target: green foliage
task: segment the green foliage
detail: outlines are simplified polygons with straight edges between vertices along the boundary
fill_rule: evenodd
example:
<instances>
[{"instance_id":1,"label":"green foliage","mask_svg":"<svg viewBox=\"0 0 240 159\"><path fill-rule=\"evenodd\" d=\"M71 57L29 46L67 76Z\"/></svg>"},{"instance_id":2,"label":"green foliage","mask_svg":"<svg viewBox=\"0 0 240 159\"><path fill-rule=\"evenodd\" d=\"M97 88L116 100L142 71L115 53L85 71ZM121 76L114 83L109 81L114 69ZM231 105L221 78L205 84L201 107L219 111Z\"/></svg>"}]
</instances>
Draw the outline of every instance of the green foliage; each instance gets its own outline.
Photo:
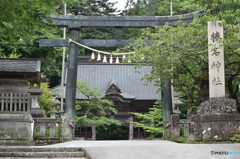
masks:
<instances>
[{"instance_id":1,"label":"green foliage","mask_svg":"<svg viewBox=\"0 0 240 159\"><path fill-rule=\"evenodd\" d=\"M48 20L47 16L55 12L58 2L57 0L48 1L44 0L36 0L32 1L24 0L19 1L11 0L1 0L0 3L0 22L1 20L0 27L0 31L1 43L3 39L4 40L8 40L5 42L10 43L15 43L21 39L24 40L29 40L33 39L32 36L38 35L46 31L44 27L45 26L46 28L46 25L43 20Z\"/></svg>"},{"instance_id":2,"label":"green foliage","mask_svg":"<svg viewBox=\"0 0 240 159\"><path fill-rule=\"evenodd\" d=\"M157 86L161 83L170 78L173 79L173 84L178 92L183 94L183 98L184 102L188 103L190 109L194 105L198 105L199 99L198 93L199 93L201 86L201 82L208 78L206 73L208 69L207 62L207 32L206 25L202 25L197 22L189 25L186 30L186 25L181 23L176 27L172 27L167 25L162 27L157 27L145 29L141 36L137 39L136 43L133 48L134 48L135 53L132 58L135 62L142 62L152 65L152 69L149 75L146 75L145 78L148 81L155 81ZM145 40L150 40L152 45L142 47ZM141 60L141 57L145 57L144 61ZM200 26L203 29L199 29Z\"/></svg>"},{"instance_id":3,"label":"green foliage","mask_svg":"<svg viewBox=\"0 0 240 159\"><path fill-rule=\"evenodd\" d=\"M70 10L73 15L85 15L89 16L94 15L94 16L96 15L100 16L101 15L113 15L113 14L116 10L116 8L113 8L115 3L111 2L108 1L110 0L76 0L75 3L70 4L69 6Z\"/></svg>"},{"instance_id":4,"label":"green foliage","mask_svg":"<svg viewBox=\"0 0 240 159\"><path fill-rule=\"evenodd\" d=\"M48 25L52 23L48 15L56 13L63 14L63 0L30 0L0 0L0 56L7 57L11 54L21 54L23 58L38 58L42 59L42 64L41 71L45 73L48 77L50 81L50 87L55 86L60 83L61 70L62 52L62 48L53 48L39 47L39 39L58 39L62 38L62 30L54 25ZM64 0L67 4L68 13L71 12L73 13L77 10L82 12L81 16L82 15L109 15L115 12L115 9L113 7L113 3L109 2L106 0L102 1L96 0ZM92 38L94 39L98 37L108 39L113 36L113 29L93 29L85 28L81 34L81 38Z\"/></svg>"},{"instance_id":5,"label":"green foliage","mask_svg":"<svg viewBox=\"0 0 240 159\"><path fill-rule=\"evenodd\" d=\"M123 13L123 14L128 15L135 15L154 16L152 15L161 16L166 16L170 15L170 0L138 0L136 4L130 1L132 1L133 0L128 0L128 5L126 9ZM183 14L192 12L203 9L202 5L199 5L201 4L195 2L195 0L173 0L172 6L173 10L173 15Z\"/></svg>"},{"instance_id":6,"label":"green foliage","mask_svg":"<svg viewBox=\"0 0 240 159\"><path fill-rule=\"evenodd\" d=\"M48 83L41 83L41 89L42 93L39 97L38 101L41 108L42 109L45 111L45 114L48 118L49 116L50 111L52 111L54 105L54 101L52 99L52 95L49 91L49 87Z\"/></svg>"},{"instance_id":7,"label":"green foliage","mask_svg":"<svg viewBox=\"0 0 240 159\"><path fill-rule=\"evenodd\" d=\"M234 136L230 138L231 141L236 142L240 142L240 134L234 134Z\"/></svg>"},{"instance_id":8,"label":"green foliage","mask_svg":"<svg viewBox=\"0 0 240 159\"><path fill-rule=\"evenodd\" d=\"M60 137L61 135L61 127L59 126L57 127L56 128L56 133L57 131L56 136L56 137ZM45 137L50 137L50 128L46 128L46 132ZM37 130L35 136L33 137L40 137L40 130Z\"/></svg>"},{"instance_id":9,"label":"green foliage","mask_svg":"<svg viewBox=\"0 0 240 159\"><path fill-rule=\"evenodd\" d=\"M181 137L173 137L169 140L171 141L178 142L176 143L190 144L210 144L213 142L211 141L189 141L188 138L180 136ZM218 143L217 141L216 143Z\"/></svg>"},{"instance_id":10,"label":"green foliage","mask_svg":"<svg viewBox=\"0 0 240 159\"><path fill-rule=\"evenodd\" d=\"M68 6L68 8L69 12L75 15L94 16L102 16L104 15L113 16L116 10L116 8L114 8L114 3L109 1L110 0L87 0L81 1L83 0L77 0L76 2ZM83 39L114 39L115 37L115 29L113 28L82 28L80 31L80 38ZM81 49L81 54L91 54L92 52L86 49ZM113 48L100 48L100 50L109 51L113 51Z\"/></svg>"},{"instance_id":11,"label":"green foliage","mask_svg":"<svg viewBox=\"0 0 240 159\"><path fill-rule=\"evenodd\" d=\"M74 3L69 5L69 12L70 12L75 15L94 16L113 15L115 14L116 8L113 8L115 3L109 2L109 0L89 0L81 1L83 0L78 0ZM110 28L82 28L81 31L80 38L85 39L111 39L115 36L114 31L114 29Z\"/></svg>"},{"instance_id":12,"label":"green foliage","mask_svg":"<svg viewBox=\"0 0 240 159\"><path fill-rule=\"evenodd\" d=\"M119 121L109 117L102 116L101 114L96 114L99 116L89 116L89 114L79 117L77 117L75 121L77 125L77 127L82 127L91 125L92 126L105 126L115 125L119 125L123 124Z\"/></svg>"},{"instance_id":13,"label":"green foliage","mask_svg":"<svg viewBox=\"0 0 240 159\"><path fill-rule=\"evenodd\" d=\"M235 11L240 8L240 5L239 0L172 0L172 7L173 15L177 15L182 14L193 12L204 9L207 10L205 11L209 10L211 14L218 14L222 12L230 10L229 9L229 8ZM145 15L150 16L154 15L159 16L166 16L170 15L170 0L138 0L136 4L133 0L128 0L128 2L126 8L123 13L125 15Z\"/></svg>"},{"instance_id":14,"label":"green foliage","mask_svg":"<svg viewBox=\"0 0 240 159\"><path fill-rule=\"evenodd\" d=\"M111 119L109 115L117 113L116 107L115 109L114 107L114 103L111 101L106 99L102 99L103 96L102 96L96 88L92 89L87 83L82 81L78 81L77 84L77 92L82 93L86 98L85 100L77 101L76 104L76 110L78 110L85 113L83 114L85 115L76 118L75 120L77 127L93 125L96 126L104 126L117 125L121 125L121 122L112 118Z\"/></svg>"},{"instance_id":15,"label":"green foliage","mask_svg":"<svg viewBox=\"0 0 240 159\"><path fill-rule=\"evenodd\" d=\"M62 35L62 31L55 26L47 24L46 22L51 23L48 17L51 13L55 13L58 11L58 7L62 5L62 1L54 0L49 1L45 0L36 0L32 1L26 0L1 0L0 3L0 56L5 56L7 57L11 54L21 54L21 58L38 58L45 59L42 62L42 70L49 77L52 83L52 76L60 76L60 71L61 67L59 64L61 60L61 54L60 49L54 48L49 48L39 47L39 39L50 38L60 38Z\"/></svg>"},{"instance_id":16,"label":"green foliage","mask_svg":"<svg viewBox=\"0 0 240 159\"><path fill-rule=\"evenodd\" d=\"M215 15L217 14L221 14L225 12L226 11L232 10L235 11L239 9L240 7L240 3L239 3L240 1L238 0L193 0L200 5L204 6L204 8L211 11L211 14Z\"/></svg>"},{"instance_id":17,"label":"green foliage","mask_svg":"<svg viewBox=\"0 0 240 159\"><path fill-rule=\"evenodd\" d=\"M201 94L201 91L208 89L208 56L207 25L207 21L214 21L219 20L223 21L224 31L224 41L225 57L226 79L226 86L229 97L238 100L238 93L237 86L240 82L240 67L239 63L240 59L239 53L240 47L239 49L240 10L235 5L239 6L239 1L223 1L217 0L203 1L189 0L185 1L177 0L173 2L173 8L174 14L181 14L193 11L189 9L192 8L196 9L195 11L202 9L206 9L204 15L200 17L196 16L193 23L187 25L181 22L177 22L177 27L172 27L168 25L143 29L137 34L134 31L131 35L137 35L135 45L125 48L128 50L134 49L135 53L132 57L132 61L152 65L152 71L144 78L148 81L155 81L157 86L168 78L172 79L174 87L182 96L181 100L187 104L188 110L188 115L191 115L197 108L204 98ZM158 3L162 3L164 1L157 0L153 1L147 1L146 7ZM166 8L159 5L154 8L160 7L157 9L153 9L153 12ZM143 45L145 40L150 40L151 45L145 46ZM180 8L174 8L175 5ZM166 1L165 5L169 5ZM141 60L143 56L145 60Z\"/></svg>"},{"instance_id":18,"label":"green foliage","mask_svg":"<svg viewBox=\"0 0 240 159\"><path fill-rule=\"evenodd\" d=\"M15 53L12 53L7 56L5 55L0 56L0 58L6 58L17 59L21 57L23 55Z\"/></svg>"},{"instance_id":19,"label":"green foliage","mask_svg":"<svg viewBox=\"0 0 240 159\"><path fill-rule=\"evenodd\" d=\"M137 113L136 112L130 113L136 116L136 117L141 120L138 122L132 122L138 127L140 127L144 129L148 132L154 135L154 137L162 137L162 134L164 131L162 119L162 107L160 102L157 102L159 103L155 105L151 108L149 108L149 112L147 114Z\"/></svg>"},{"instance_id":20,"label":"green foliage","mask_svg":"<svg viewBox=\"0 0 240 159\"><path fill-rule=\"evenodd\" d=\"M231 141L236 142L240 142L240 128L238 128L232 133L234 134L230 139Z\"/></svg>"},{"instance_id":21,"label":"green foliage","mask_svg":"<svg viewBox=\"0 0 240 159\"><path fill-rule=\"evenodd\" d=\"M9 0L2 0L0 3L0 43L0 47L2 50L2 54L16 53L21 52L19 53L25 52L30 53L29 51L36 41L39 38L55 36L54 35L56 28L48 25L43 21L45 20L49 21L48 17L51 13L55 13L58 6L58 1L56 0L48 1L44 0L36 0L32 1L24 0L19 1Z\"/></svg>"}]
</instances>

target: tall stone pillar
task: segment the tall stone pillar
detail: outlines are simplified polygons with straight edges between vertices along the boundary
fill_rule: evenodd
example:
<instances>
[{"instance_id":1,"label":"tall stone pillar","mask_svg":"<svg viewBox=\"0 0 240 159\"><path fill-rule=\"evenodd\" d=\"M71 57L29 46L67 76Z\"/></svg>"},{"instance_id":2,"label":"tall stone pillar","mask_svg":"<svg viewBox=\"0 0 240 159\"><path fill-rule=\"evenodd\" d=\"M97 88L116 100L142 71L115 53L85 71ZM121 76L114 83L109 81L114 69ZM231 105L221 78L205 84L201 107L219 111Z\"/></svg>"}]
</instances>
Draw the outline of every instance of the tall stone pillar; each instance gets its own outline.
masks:
<instances>
[{"instance_id":1,"label":"tall stone pillar","mask_svg":"<svg viewBox=\"0 0 240 159\"><path fill-rule=\"evenodd\" d=\"M130 117L129 122L130 120L129 125L129 140L133 140L133 132L134 134L133 130L134 132L133 125L133 117Z\"/></svg>"},{"instance_id":2,"label":"tall stone pillar","mask_svg":"<svg viewBox=\"0 0 240 159\"><path fill-rule=\"evenodd\" d=\"M162 98L162 102L163 116L163 120L164 122L169 121L173 112L172 109L172 98L171 85L171 81L169 78L163 85L163 89L161 93Z\"/></svg>"},{"instance_id":3,"label":"tall stone pillar","mask_svg":"<svg viewBox=\"0 0 240 159\"><path fill-rule=\"evenodd\" d=\"M96 126L92 126L92 140L96 140Z\"/></svg>"},{"instance_id":4,"label":"tall stone pillar","mask_svg":"<svg viewBox=\"0 0 240 159\"><path fill-rule=\"evenodd\" d=\"M209 45L208 49L209 69L209 98L225 98L225 76L224 57L224 52L223 39L224 41L223 25L221 21L211 21L209 22L208 23L208 43Z\"/></svg>"},{"instance_id":5,"label":"tall stone pillar","mask_svg":"<svg viewBox=\"0 0 240 159\"><path fill-rule=\"evenodd\" d=\"M75 113L75 109L76 91L77 71L78 55L78 47L76 44L72 43L70 43L69 49L68 64L67 73L66 90L65 104L66 102L65 111L65 112L69 117L70 120L74 120ZM79 38L79 29L81 28L73 27L69 27L70 37L72 40L77 41Z\"/></svg>"},{"instance_id":6,"label":"tall stone pillar","mask_svg":"<svg viewBox=\"0 0 240 159\"><path fill-rule=\"evenodd\" d=\"M168 122L169 121L171 120L171 116L173 112L172 107L172 102L171 81L172 80L168 79L162 84L163 89L161 93L162 103L162 112L163 110L162 114L163 122L164 128L165 126ZM170 137L170 133L167 131L163 133L163 138L165 138L165 139Z\"/></svg>"}]
</instances>

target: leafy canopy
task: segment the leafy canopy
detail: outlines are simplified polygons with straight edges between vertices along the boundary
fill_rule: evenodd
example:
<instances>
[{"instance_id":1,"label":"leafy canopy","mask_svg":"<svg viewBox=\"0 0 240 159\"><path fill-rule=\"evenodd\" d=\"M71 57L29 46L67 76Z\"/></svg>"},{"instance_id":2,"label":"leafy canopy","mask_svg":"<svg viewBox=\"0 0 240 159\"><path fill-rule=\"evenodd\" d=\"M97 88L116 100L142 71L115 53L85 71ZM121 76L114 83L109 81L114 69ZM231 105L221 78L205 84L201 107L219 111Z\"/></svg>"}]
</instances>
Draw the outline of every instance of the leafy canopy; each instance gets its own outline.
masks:
<instances>
[{"instance_id":1,"label":"leafy canopy","mask_svg":"<svg viewBox=\"0 0 240 159\"><path fill-rule=\"evenodd\" d=\"M117 112L116 108L114 108L114 103L111 101L106 99L102 99L103 97L96 88L94 89L90 88L90 87L87 82L82 81L78 81L77 84L77 92L78 92L82 94L87 98L85 100L81 100L76 102L76 110L85 113L81 116L77 116L75 122L76 120L76 125L77 127L88 126L104 126L117 125L121 125L121 122L110 117L112 113L113 114L116 114Z\"/></svg>"},{"instance_id":2,"label":"leafy canopy","mask_svg":"<svg viewBox=\"0 0 240 159\"><path fill-rule=\"evenodd\" d=\"M147 114L137 113L136 112L130 113L136 116L140 121L138 122L133 122L135 126L142 128L153 135L155 137L162 137L162 135L164 131L162 117L162 106L160 102L161 101L157 101L155 105L154 104L152 108L149 108L149 112Z\"/></svg>"},{"instance_id":3,"label":"leafy canopy","mask_svg":"<svg viewBox=\"0 0 240 159\"><path fill-rule=\"evenodd\" d=\"M11 54L16 54L21 55L21 58L38 58L42 59L42 70L50 79L50 85L56 85L55 81L58 81L55 77L60 76L61 72L61 65L62 53L61 49L57 48L51 48L39 47L39 39L57 39L62 38L62 31L57 27L51 24L49 17L50 14L55 13L62 13L61 9L64 1L54 0L0 0L0 57L7 57ZM65 0L66 3L72 3L76 0Z\"/></svg>"},{"instance_id":4,"label":"leafy canopy","mask_svg":"<svg viewBox=\"0 0 240 159\"><path fill-rule=\"evenodd\" d=\"M53 109L54 104L55 104L53 100L52 99L53 96L52 95L50 91L49 93L49 84L47 83L41 83L41 89L42 93L39 97L38 101L41 109L43 109L45 112L45 116L49 117L50 114L49 114Z\"/></svg>"},{"instance_id":5,"label":"leafy canopy","mask_svg":"<svg viewBox=\"0 0 240 159\"><path fill-rule=\"evenodd\" d=\"M220 0L200 1L192 0L182 1L173 1L173 6L179 4L180 8L186 4L195 6L196 11L205 8L205 13L200 17L195 17L193 23L187 25L181 22L178 22L176 27L172 27L168 25L148 28L140 31L140 36L136 37L136 42L132 47L126 49L134 49L135 53L132 57L132 60L146 64L152 65L151 75L145 77L150 81L155 80L157 85L164 82L166 79L171 78L175 89L182 95L182 99L187 105L189 109L189 116L192 112L192 108L196 108L207 96L203 91L208 90L208 53L207 30L207 21L214 21L219 20L223 21L224 31L225 62L226 74L226 87L228 91L228 96L238 100L237 86L240 82L240 67L239 63L240 59L239 53L240 47L239 49L240 10L238 6L240 6L239 1L224 1ZM191 7L183 7L185 11L177 10L173 13L181 14L187 12ZM150 40L151 46L143 45L145 40ZM149 0L147 5L154 1ZM153 2L164 2L159 0ZM159 6L160 9L163 6Z\"/></svg>"}]
</instances>

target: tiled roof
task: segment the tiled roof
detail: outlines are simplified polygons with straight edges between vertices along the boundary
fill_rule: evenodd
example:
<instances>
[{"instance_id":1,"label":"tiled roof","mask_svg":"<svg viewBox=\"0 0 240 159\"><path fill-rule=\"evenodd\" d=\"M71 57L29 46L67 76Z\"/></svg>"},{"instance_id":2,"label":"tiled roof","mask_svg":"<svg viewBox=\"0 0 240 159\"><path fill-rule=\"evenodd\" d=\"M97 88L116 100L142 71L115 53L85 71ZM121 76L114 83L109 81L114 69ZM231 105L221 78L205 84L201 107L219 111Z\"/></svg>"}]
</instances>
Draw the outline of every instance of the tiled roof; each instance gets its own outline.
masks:
<instances>
[{"instance_id":1,"label":"tiled roof","mask_svg":"<svg viewBox=\"0 0 240 159\"><path fill-rule=\"evenodd\" d=\"M40 72L41 64L42 63L38 60L28 59L0 59L0 72L27 72L31 73L36 72Z\"/></svg>"},{"instance_id":2,"label":"tiled roof","mask_svg":"<svg viewBox=\"0 0 240 159\"><path fill-rule=\"evenodd\" d=\"M78 66L78 70L77 79L80 80L85 81L89 83L91 88L98 88L99 91L104 95L109 87L113 82L114 81L114 85L116 85L124 95L130 95L129 98L135 97L135 99L140 100L154 100L159 99L161 98L160 93L156 92L159 88L155 87L153 83L149 83L148 85L145 85L143 80L142 82L141 78L145 76L144 75L149 73L151 69L151 66L143 66L140 68L134 68L137 66L133 64L79 64ZM83 99L85 98L82 94L78 93L76 95L77 100L78 99Z\"/></svg>"}]
</instances>

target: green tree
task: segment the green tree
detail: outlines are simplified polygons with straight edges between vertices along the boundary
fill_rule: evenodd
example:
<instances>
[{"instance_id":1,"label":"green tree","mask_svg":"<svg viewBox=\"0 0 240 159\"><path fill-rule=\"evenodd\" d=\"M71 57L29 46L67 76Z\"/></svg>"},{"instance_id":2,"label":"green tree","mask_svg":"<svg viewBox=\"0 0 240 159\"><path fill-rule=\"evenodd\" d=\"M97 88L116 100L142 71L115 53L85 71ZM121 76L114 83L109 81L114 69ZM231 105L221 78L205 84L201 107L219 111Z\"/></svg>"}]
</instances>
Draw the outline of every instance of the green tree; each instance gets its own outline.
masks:
<instances>
[{"instance_id":1,"label":"green tree","mask_svg":"<svg viewBox=\"0 0 240 159\"><path fill-rule=\"evenodd\" d=\"M24 0L19 1L9 0L1 0L0 3L0 21L1 19L0 28L0 32L1 42L5 41L6 42L14 44L20 40L32 40L35 36L45 32L46 31L44 27L48 27L47 26L43 21L49 19L46 17L52 13L56 12L57 4L58 0L48 1L36 0L32 1Z\"/></svg>"},{"instance_id":2,"label":"green tree","mask_svg":"<svg viewBox=\"0 0 240 159\"><path fill-rule=\"evenodd\" d=\"M113 7L115 3L111 2L108 0L87 0L81 1L83 0L77 0L75 3L68 5L68 11L73 14L75 15L92 16L104 16L106 15L111 16L115 16L115 14L117 11L117 9ZM80 31L80 38L83 39L114 39L115 35L115 30L112 28L82 28ZM91 54L91 51L83 49L81 49L80 54ZM114 49L110 48L99 48L102 50L111 51Z\"/></svg>"},{"instance_id":3,"label":"green tree","mask_svg":"<svg viewBox=\"0 0 240 159\"><path fill-rule=\"evenodd\" d=\"M194 22L188 25L179 22L175 28L167 25L145 29L137 39L135 44L132 49L134 49L135 53L132 58L137 62L143 62L152 66L151 75L145 78L150 81L154 80L158 84L165 81L166 79L171 78L174 86L177 91L183 94L183 100L187 103L189 110L189 116L192 112L192 108L197 108L197 107L203 99L201 95L201 90L208 89L208 57L207 26L207 21L221 20L223 21L225 37L224 41L226 61L225 59L226 75L226 84L229 97L232 98L237 99L237 84L239 84L239 77L240 73L239 62L239 32L238 34L239 26L239 16L240 10L235 7L230 1L222 1L223 3L217 3L218 1L212 1L212 3L207 3L203 5L203 1L194 1L196 4L205 6L206 10L204 15L200 17L195 17ZM144 46L143 44L145 40L151 40L151 46ZM217 11L224 6L226 7L220 12ZM217 6L209 10L211 5ZM145 59L140 61L141 57L145 57Z\"/></svg>"},{"instance_id":4,"label":"green tree","mask_svg":"<svg viewBox=\"0 0 240 159\"><path fill-rule=\"evenodd\" d=\"M202 30L192 24L186 30L186 26L179 24L178 27L172 27L168 26L160 27L156 27L153 29L147 29L143 33L139 41L141 46L145 42L143 41L149 39L154 43L150 46L142 47L133 47L136 53L134 57L136 61L140 62L141 57L146 57L144 62L152 65L151 75L145 78L150 81L154 80L157 84L162 83L169 78L173 79L173 84L178 92L182 92L186 98L185 102L189 104L189 109L199 100L196 95L200 90L201 81L203 81L206 77L205 73L207 70L207 54L205 55L207 52L207 37L204 37L206 32L203 28Z\"/></svg>"},{"instance_id":5,"label":"green tree","mask_svg":"<svg viewBox=\"0 0 240 159\"><path fill-rule=\"evenodd\" d=\"M161 102L157 101L153 107L151 108L149 108L149 112L147 114L137 113L136 112L130 113L136 116L140 121L138 122L133 122L135 126L143 128L145 130L153 135L153 137L162 137L164 131L162 117L162 107Z\"/></svg>"},{"instance_id":6,"label":"green tree","mask_svg":"<svg viewBox=\"0 0 240 159\"><path fill-rule=\"evenodd\" d=\"M127 15L135 15L152 16L156 15L157 16L166 16L170 15L170 0L138 0L136 4L133 0L128 0L127 7L126 5L126 10L124 10L122 14ZM203 8L200 4L195 2L195 0L172 0L172 7L173 15L182 14L193 12L202 8L203 10Z\"/></svg>"},{"instance_id":7,"label":"green tree","mask_svg":"<svg viewBox=\"0 0 240 159\"><path fill-rule=\"evenodd\" d=\"M49 117L50 114L49 114L53 109L54 104L55 104L53 100L52 99L53 96L52 95L50 91L49 93L49 84L47 83L41 83L41 89L42 93L39 97L38 101L41 109L43 109L45 112L45 116Z\"/></svg>"},{"instance_id":8,"label":"green tree","mask_svg":"<svg viewBox=\"0 0 240 159\"><path fill-rule=\"evenodd\" d=\"M108 1L110 0L77 0L75 3L71 4L70 3L69 9L70 7L70 11L73 15L77 15L94 16L109 15L113 15L117 10L114 6L115 3L111 2Z\"/></svg>"},{"instance_id":9,"label":"green tree","mask_svg":"<svg viewBox=\"0 0 240 159\"><path fill-rule=\"evenodd\" d=\"M121 14L122 15L135 16L170 16L171 12L170 11L170 0L138 0L136 3L132 0L128 0L128 1L127 5L125 9ZM173 15L177 15L189 13L204 9L203 5L198 4L200 3L195 3L195 0L172 0L172 13ZM135 39L140 36L143 29L125 29L124 32L124 38L127 39Z\"/></svg>"},{"instance_id":10,"label":"green tree","mask_svg":"<svg viewBox=\"0 0 240 159\"><path fill-rule=\"evenodd\" d=\"M77 116L75 120L76 124L77 127L92 126L98 126L96 127L103 126L117 125L120 126L121 122L110 117L114 114L118 112L117 111L115 107L114 109L114 103L111 101L106 99L102 99L103 97L96 88L94 89L90 88L90 87L87 83L82 81L78 81L77 86L77 92L78 92L82 94L87 98L85 100L81 100L76 102L76 110L84 113L85 114L81 116Z\"/></svg>"},{"instance_id":11,"label":"green tree","mask_svg":"<svg viewBox=\"0 0 240 159\"><path fill-rule=\"evenodd\" d=\"M58 38L62 37L62 31L53 25L48 25L52 23L48 17L52 13L56 13L60 11L59 9L62 4L62 1L56 0L46 1L48 0L31 0L33 1L25 0L1 0L0 3L0 56L7 56L11 54L19 54L23 58L42 58L42 70L50 78L50 82L53 83L52 77L60 75L60 70L61 66L59 64L61 60L61 53L60 49L54 48L47 48L39 47L38 43L39 39L48 38ZM69 2L74 0L67 0L68 4Z\"/></svg>"}]
</instances>

